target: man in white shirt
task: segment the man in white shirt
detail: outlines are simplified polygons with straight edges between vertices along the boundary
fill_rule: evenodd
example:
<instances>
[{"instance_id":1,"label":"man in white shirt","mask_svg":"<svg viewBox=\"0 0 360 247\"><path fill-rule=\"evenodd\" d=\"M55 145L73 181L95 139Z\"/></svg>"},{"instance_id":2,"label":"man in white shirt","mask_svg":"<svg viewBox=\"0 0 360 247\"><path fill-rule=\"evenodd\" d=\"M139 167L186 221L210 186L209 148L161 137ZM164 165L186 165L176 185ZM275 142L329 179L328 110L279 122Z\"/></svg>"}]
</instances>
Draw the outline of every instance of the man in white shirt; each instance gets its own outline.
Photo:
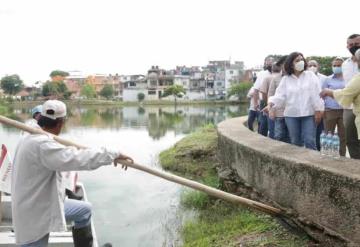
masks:
<instances>
[{"instance_id":1,"label":"man in white shirt","mask_svg":"<svg viewBox=\"0 0 360 247\"><path fill-rule=\"evenodd\" d=\"M16 149L13 166L11 190L12 192L12 213L16 244L25 247L44 247L48 245L49 232L54 231L64 231L66 228L64 211L64 190L62 181L61 171L82 170L91 170L96 169L101 166L113 164L116 165L119 160L133 160L117 151L110 151L106 149L83 149L79 150L74 147L67 147L56 142L51 135L41 134L32 134L24 137L19 143ZM65 211L68 211L67 218L74 221L73 233L74 243L74 247L92 247L93 240L90 221L91 213L91 208L87 205L83 205L80 201L72 200L72 203L67 205L71 208L65 208ZM64 124L66 115L66 107L63 102L55 100L49 100L44 103L38 124L45 131L54 135L59 135Z\"/></svg>"},{"instance_id":2,"label":"man in white shirt","mask_svg":"<svg viewBox=\"0 0 360 247\"><path fill-rule=\"evenodd\" d=\"M355 117L352 108L344 109L343 114L343 119L345 128L346 140L346 144L351 158L356 159L360 159L360 141L358 140L357 129L355 123ZM350 81L353 76L360 72L359 71L356 59L354 55L356 50L360 48L360 34L354 34L349 36L347 40L347 49L351 52L352 56L344 61L342 65L343 78L344 78L346 85Z\"/></svg>"},{"instance_id":3,"label":"man in white shirt","mask_svg":"<svg viewBox=\"0 0 360 247\"><path fill-rule=\"evenodd\" d=\"M322 86L327 77L319 72L320 68L320 67L317 61L315 60L310 60L308 63L308 70L312 71L319 79L318 81L319 83L318 85L321 92L322 89ZM316 146L318 151L320 151L321 147L320 142L320 136L321 134L324 130L324 123L322 118L320 122L317 126L316 129Z\"/></svg>"},{"instance_id":4,"label":"man in white shirt","mask_svg":"<svg viewBox=\"0 0 360 247\"><path fill-rule=\"evenodd\" d=\"M264 79L271 75L271 73L272 65L274 61L273 57L270 56L265 58L264 65L264 70L259 72L258 75L257 79L253 85L254 89L253 99L255 110L260 111L266 106L262 100L262 98L260 94L260 90L262 86ZM268 134L268 126L267 121L268 123L267 117L264 112L259 112L259 117L260 125L258 131L258 133L263 134L261 135L267 136Z\"/></svg>"}]
</instances>

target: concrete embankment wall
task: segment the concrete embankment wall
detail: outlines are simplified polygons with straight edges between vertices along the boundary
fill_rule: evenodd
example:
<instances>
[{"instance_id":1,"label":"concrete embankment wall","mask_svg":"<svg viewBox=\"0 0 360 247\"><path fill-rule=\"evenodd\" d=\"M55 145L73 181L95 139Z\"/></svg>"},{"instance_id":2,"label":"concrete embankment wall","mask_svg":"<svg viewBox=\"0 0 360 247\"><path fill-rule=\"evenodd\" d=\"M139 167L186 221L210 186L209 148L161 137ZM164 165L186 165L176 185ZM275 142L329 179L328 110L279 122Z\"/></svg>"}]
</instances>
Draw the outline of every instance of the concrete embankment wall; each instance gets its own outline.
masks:
<instances>
[{"instance_id":1,"label":"concrete embankment wall","mask_svg":"<svg viewBox=\"0 0 360 247\"><path fill-rule=\"evenodd\" d=\"M218 155L222 164L222 168L231 169L242 182L252 187L258 192L283 208L291 210L298 214L298 218L310 225L316 225L319 229L323 228L324 232L331 233L339 236L349 242L351 246L360 246L360 161L349 159L336 160L329 157L322 157L318 152L272 140L250 131L244 125L246 117L225 120L218 125L219 143Z\"/></svg>"}]
</instances>

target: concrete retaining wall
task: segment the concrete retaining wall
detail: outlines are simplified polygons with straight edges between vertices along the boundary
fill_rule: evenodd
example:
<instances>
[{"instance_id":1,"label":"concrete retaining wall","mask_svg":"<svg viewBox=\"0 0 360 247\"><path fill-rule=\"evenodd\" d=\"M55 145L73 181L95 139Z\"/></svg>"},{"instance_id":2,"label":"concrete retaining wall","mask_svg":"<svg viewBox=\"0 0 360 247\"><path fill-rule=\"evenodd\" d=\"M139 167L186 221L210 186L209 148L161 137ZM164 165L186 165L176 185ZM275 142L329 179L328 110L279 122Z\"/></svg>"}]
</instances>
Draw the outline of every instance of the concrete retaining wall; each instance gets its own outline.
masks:
<instances>
[{"instance_id":1,"label":"concrete retaining wall","mask_svg":"<svg viewBox=\"0 0 360 247\"><path fill-rule=\"evenodd\" d=\"M246 117L225 120L218 125L219 141L219 155L223 168L231 168L241 180L269 199L275 202L284 208L292 209L308 222L313 223L337 234L355 245L360 247L360 161L350 159L336 160L329 157L322 157L318 152L272 140L250 131L244 125Z\"/></svg>"}]
</instances>

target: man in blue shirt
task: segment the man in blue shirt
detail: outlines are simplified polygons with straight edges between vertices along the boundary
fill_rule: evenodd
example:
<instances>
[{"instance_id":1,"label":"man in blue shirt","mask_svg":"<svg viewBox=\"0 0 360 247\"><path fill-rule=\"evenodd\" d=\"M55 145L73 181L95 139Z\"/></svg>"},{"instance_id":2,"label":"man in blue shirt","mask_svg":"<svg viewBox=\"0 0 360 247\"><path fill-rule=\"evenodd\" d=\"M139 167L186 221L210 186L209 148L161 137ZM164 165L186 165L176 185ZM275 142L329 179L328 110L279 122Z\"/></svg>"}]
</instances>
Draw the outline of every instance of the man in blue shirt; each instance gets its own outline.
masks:
<instances>
[{"instance_id":1,"label":"man in blue shirt","mask_svg":"<svg viewBox=\"0 0 360 247\"><path fill-rule=\"evenodd\" d=\"M333 134L335 130L336 126L340 140L340 150L339 152L341 156L345 156L346 152L346 148L345 129L343 121L343 109L334 99L330 97L325 97L325 106L324 121L325 129L326 133L330 131ZM324 82L322 86L324 88L333 89L331 90L341 89L345 87L345 82L343 77L342 70L343 59L338 57L332 61L332 67L333 75L329 76Z\"/></svg>"}]
</instances>

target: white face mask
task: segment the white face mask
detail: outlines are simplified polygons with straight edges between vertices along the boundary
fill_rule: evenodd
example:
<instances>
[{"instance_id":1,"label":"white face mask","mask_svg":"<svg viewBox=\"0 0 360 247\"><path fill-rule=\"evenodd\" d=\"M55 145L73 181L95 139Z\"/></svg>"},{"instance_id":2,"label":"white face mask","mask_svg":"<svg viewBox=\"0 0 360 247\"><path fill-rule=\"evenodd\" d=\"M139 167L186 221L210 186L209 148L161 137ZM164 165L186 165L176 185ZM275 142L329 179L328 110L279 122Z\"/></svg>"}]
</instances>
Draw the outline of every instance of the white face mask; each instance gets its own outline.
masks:
<instances>
[{"instance_id":1,"label":"white face mask","mask_svg":"<svg viewBox=\"0 0 360 247\"><path fill-rule=\"evenodd\" d=\"M304 69L305 63L302 59L302 61L300 61L296 63L295 64L294 69L299 72L303 71Z\"/></svg>"},{"instance_id":2,"label":"white face mask","mask_svg":"<svg viewBox=\"0 0 360 247\"><path fill-rule=\"evenodd\" d=\"M317 67L312 66L307 69L313 72L316 73L317 73Z\"/></svg>"}]
</instances>

